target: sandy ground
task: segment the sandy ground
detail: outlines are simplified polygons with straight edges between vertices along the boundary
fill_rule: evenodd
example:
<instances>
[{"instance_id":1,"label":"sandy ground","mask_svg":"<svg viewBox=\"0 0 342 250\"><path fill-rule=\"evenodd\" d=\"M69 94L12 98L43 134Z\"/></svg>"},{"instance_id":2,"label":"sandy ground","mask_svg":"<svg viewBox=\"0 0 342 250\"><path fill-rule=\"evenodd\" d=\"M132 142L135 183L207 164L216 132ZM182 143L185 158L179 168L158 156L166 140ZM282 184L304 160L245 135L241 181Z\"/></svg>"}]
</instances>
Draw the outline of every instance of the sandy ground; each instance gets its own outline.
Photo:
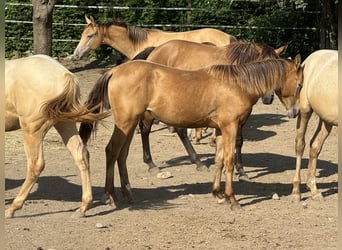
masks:
<instances>
[{"instance_id":1,"label":"sandy ground","mask_svg":"<svg viewBox=\"0 0 342 250\"><path fill-rule=\"evenodd\" d=\"M296 121L284 117L285 111L277 98L274 102L270 107L257 102L244 130L243 162L252 182L234 182L236 196L243 209L239 211L231 211L228 204L218 204L211 192L213 176L214 149L208 145L209 138L204 138L201 144L194 146L201 158L209 167L209 172L198 172L190 161L180 141L175 134L170 134L163 124L155 125L151 137L151 149L155 162L163 167L163 171L170 171L173 178L159 179L147 172L147 166L143 163L140 134L134 136L128 159L128 170L135 200L135 204L128 204L122 197L119 188L118 172L114 173L116 189L121 204L115 209L101 203L105 174L105 157L104 150L112 130L111 123L106 127L101 126L96 139L88 145L91 157L91 174L94 203L85 218L70 218L80 204L81 190L79 173L69 153L53 129L47 134L44 145L46 168L31 192L23 208L16 213L14 219L5 219L6 249L73 249L240 249L337 249L337 187L337 131L335 127L324 146L318 161L317 178L318 188L324 193L325 201L315 201L310 198L310 194L302 183L302 202L295 202L291 199L292 181L295 167L294 148L295 127ZM17 194L26 174L26 161L23 149L21 131L5 133L5 207L9 205ZM64 64L79 76L84 98L102 72L102 66L94 63L64 61ZM312 118L306 139L308 143L313 133L318 119ZM308 147L304 155L302 177L305 182ZM279 200L271 199L275 192L279 196Z\"/></svg>"}]
</instances>

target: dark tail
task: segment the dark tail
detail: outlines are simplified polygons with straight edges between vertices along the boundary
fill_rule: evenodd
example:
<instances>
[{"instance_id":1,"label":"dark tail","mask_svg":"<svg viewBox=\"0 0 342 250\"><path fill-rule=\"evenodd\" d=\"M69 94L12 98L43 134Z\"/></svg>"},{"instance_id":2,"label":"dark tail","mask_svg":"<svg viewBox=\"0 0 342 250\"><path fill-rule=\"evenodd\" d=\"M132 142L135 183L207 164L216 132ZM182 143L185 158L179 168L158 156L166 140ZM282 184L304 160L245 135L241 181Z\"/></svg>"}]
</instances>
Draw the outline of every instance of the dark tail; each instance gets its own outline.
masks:
<instances>
[{"instance_id":1,"label":"dark tail","mask_svg":"<svg viewBox=\"0 0 342 250\"><path fill-rule=\"evenodd\" d=\"M150 54L156 47L148 47L146 48L142 51L137 54L132 60L137 60L141 59L142 60L146 60L147 58Z\"/></svg>"},{"instance_id":2,"label":"dark tail","mask_svg":"<svg viewBox=\"0 0 342 250\"><path fill-rule=\"evenodd\" d=\"M89 94L85 104L90 108L94 108L93 112L95 113L99 113L103 111L108 102L108 83L112 75L111 73L107 72L106 73L102 75L93 88ZM96 127L97 126L97 122L95 121L94 123L90 123L84 122L81 123L79 132L80 136L81 137L84 144L86 145L89 139L92 132Z\"/></svg>"}]
</instances>

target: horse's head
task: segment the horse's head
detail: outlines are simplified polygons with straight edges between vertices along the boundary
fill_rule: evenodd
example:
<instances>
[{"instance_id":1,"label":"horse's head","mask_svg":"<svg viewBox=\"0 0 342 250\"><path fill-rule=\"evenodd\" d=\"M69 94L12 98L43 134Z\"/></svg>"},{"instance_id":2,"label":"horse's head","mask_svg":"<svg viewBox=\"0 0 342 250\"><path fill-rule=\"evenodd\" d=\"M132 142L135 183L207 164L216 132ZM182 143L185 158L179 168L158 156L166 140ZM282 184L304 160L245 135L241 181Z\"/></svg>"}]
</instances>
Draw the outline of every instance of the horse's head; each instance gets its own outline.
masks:
<instances>
[{"instance_id":1,"label":"horse's head","mask_svg":"<svg viewBox=\"0 0 342 250\"><path fill-rule=\"evenodd\" d=\"M255 48L258 52L259 55L257 60L264 60L270 58L280 58L280 54L282 53L287 49L287 45L282 46L276 49L266 44L264 44L260 46L255 44ZM267 105L272 104L274 99L274 92L272 91L267 93L262 97L262 102Z\"/></svg>"},{"instance_id":2,"label":"horse's head","mask_svg":"<svg viewBox=\"0 0 342 250\"><path fill-rule=\"evenodd\" d=\"M89 17L85 17L87 24L83 32L80 40L74 52L74 58L79 59L83 56L87 54L91 51L97 49L101 44L103 39L101 34L100 34L98 25L95 22L93 17L87 18Z\"/></svg>"},{"instance_id":3,"label":"horse's head","mask_svg":"<svg viewBox=\"0 0 342 250\"><path fill-rule=\"evenodd\" d=\"M298 115L299 111L299 106L298 108L299 100L299 94L302 87L303 79L303 70L301 64L301 58L299 54L293 59L295 60L287 59L286 76L285 83L281 87L281 88L275 91L283 105L284 105L287 111L287 116L290 118L294 118Z\"/></svg>"}]
</instances>

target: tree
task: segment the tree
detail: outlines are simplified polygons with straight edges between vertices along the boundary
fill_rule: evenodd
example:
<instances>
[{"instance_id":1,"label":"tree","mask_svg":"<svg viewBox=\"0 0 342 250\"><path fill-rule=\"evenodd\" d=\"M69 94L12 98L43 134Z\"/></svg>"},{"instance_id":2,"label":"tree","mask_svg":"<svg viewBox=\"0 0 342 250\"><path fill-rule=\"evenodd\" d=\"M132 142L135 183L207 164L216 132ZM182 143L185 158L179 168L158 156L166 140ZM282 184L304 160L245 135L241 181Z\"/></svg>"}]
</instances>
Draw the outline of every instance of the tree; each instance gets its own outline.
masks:
<instances>
[{"instance_id":1,"label":"tree","mask_svg":"<svg viewBox=\"0 0 342 250\"><path fill-rule=\"evenodd\" d=\"M33 10L33 14L32 18L33 24L33 54L45 54L51 56L52 54L52 16L55 3L55 0L32 0Z\"/></svg>"},{"instance_id":2,"label":"tree","mask_svg":"<svg viewBox=\"0 0 342 250\"><path fill-rule=\"evenodd\" d=\"M337 49L337 29L338 23L337 19L338 19L337 11L338 7L338 3L334 0L327 0L325 1L321 1L321 10L320 31L320 48L323 49Z\"/></svg>"}]
</instances>

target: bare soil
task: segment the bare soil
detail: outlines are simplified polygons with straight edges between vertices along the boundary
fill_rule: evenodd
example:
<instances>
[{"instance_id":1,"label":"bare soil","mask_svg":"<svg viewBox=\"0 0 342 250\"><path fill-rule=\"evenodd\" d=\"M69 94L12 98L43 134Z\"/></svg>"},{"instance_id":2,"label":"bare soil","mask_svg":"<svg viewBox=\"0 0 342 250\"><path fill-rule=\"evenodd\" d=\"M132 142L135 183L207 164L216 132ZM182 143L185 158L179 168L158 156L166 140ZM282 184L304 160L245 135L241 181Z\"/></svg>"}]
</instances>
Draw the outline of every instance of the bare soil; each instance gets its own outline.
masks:
<instances>
[{"instance_id":1,"label":"bare soil","mask_svg":"<svg viewBox=\"0 0 342 250\"><path fill-rule=\"evenodd\" d=\"M106 127L100 126L96 139L88 145L91 158L91 174L94 199L93 207L87 212L87 217L78 219L70 217L80 205L81 197L80 175L69 153L53 129L47 134L44 145L46 167L21 210L17 211L14 218L5 220L6 249L75 249L79 250L94 249L337 249L337 192L338 188L337 161L337 131L335 127L324 146L318 161L317 178L318 187L324 194L324 201L312 200L308 191L302 183L302 202L294 202L291 195L295 164L295 155L294 144L296 120L289 119L284 116L285 110L276 97L274 104L267 106L257 102L244 130L243 162L252 182L233 182L236 196L243 209L239 211L231 211L228 204L218 204L211 192L213 176L214 148L209 146L209 137L204 138L201 144L194 146L203 161L208 165L209 172L196 172L195 165L191 164L184 148L175 134L170 134L163 124L155 125L151 134L151 149L155 162L163 167L162 171L171 171L172 178L158 179L155 174L150 174L142 159L142 151L140 135L135 135L131 147L128 159L128 170L136 203L130 204L120 195L118 172L115 173L115 185L121 204L115 208L101 203L105 174L105 157L104 150L112 131L111 117ZM23 148L21 130L5 134L5 207L9 205L17 194L26 174L26 160ZM62 60L63 64L78 75L84 98L108 65L93 61L75 61ZM317 118L313 117L306 138L308 145L317 123ZM303 159L302 182L305 183L308 149L307 147ZM275 193L279 196L279 200L271 198Z\"/></svg>"}]
</instances>

